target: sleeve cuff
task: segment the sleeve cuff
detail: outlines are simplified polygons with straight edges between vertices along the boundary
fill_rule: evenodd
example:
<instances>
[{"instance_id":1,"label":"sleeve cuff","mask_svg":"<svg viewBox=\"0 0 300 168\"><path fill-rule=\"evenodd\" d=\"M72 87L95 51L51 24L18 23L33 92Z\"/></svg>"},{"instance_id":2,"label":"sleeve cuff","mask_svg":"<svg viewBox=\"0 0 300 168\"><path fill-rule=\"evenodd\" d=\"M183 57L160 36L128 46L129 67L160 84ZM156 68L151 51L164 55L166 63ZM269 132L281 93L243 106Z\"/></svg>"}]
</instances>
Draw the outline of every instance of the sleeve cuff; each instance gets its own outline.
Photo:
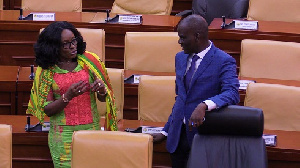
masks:
<instances>
[{"instance_id":1,"label":"sleeve cuff","mask_svg":"<svg viewBox=\"0 0 300 168\"><path fill-rule=\"evenodd\" d=\"M204 102L207 106L208 107L208 111L210 111L217 108L216 102L215 104L212 100L205 100Z\"/></svg>"},{"instance_id":2,"label":"sleeve cuff","mask_svg":"<svg viewBox=\"0 0 300 168\"><path fill-rule=\"evenodd\" d=\"M168 133L164 131L159 132L165 136L168 136Z\"/></svg>"}]
</instances>

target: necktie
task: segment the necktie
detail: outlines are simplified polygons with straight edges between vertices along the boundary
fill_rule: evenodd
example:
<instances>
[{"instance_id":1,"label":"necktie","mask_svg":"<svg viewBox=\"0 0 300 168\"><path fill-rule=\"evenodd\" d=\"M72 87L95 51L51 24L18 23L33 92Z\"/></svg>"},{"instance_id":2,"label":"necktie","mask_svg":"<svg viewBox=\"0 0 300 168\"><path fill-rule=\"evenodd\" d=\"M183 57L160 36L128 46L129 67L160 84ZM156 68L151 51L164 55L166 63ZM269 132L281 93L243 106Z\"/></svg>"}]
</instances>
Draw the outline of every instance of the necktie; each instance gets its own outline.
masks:
<instances>
[{"instance_id":1,"label":"necktie","mask_svg":"<svg viewBox=\"0 0 300 168\"><path fill-rule=\"evenodd\" d=\"M187 91L189 88L190 83L193 76L196 68L195 69L195 65L196 61L200 58L198 57L200 56L194 55L192 59L191 65L188 70L185 77L185 87Z\"/></svg>"}]
</instances>

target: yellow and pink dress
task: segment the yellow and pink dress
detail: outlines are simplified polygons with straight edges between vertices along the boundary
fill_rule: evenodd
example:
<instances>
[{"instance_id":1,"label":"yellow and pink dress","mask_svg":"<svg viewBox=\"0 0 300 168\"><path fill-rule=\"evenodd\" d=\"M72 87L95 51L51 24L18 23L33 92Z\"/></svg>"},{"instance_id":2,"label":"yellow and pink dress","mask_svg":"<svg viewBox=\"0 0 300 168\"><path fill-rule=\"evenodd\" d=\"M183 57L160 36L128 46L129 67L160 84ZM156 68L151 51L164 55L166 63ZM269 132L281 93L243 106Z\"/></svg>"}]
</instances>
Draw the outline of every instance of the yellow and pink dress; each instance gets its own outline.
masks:
<instances>
[{"instance_id":1,"label":"yellow and pink dress","mask_svg":"<svg viewBox=\"0 0 300 168\"><path fill-rule=\"evenodd\" d=\"M97 56L92 53L86 52L83 54L78 56L78 66L71 72L61 69L56 65L48 69L37 68L36 75L32 89L27 113L35 115L43 124L45 115L44 111L44 107L48 104L60 98L68 89L72 84L80 81L84 81L90 84L94 82L94 74L105 83L106 89L108 93L106 97L107 109L105 126L107 130L117 130L116 115L116 108L113 93L106 70L103 63L97 59ZM97 110L96 97L94 92L90 91L73 98L64 109L64 110L50 117L50 129L48 137L48 143L55 168L64 168L71 167L71 150L72 136L74 131L83 130L100 130L99 121L99 114Z\"/></svg>"}]
</instances>

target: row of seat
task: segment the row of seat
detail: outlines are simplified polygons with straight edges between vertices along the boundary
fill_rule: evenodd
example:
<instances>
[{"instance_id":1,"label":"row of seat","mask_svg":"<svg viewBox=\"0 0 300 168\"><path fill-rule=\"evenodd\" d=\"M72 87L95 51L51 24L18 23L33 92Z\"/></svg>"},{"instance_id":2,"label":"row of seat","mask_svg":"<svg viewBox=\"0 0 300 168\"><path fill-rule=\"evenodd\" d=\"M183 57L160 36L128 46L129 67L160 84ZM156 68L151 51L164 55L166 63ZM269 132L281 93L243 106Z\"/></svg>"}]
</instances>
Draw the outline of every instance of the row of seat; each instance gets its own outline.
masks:
<instances>
[{"instance_id":1,"label":"row of seat","mask_svg":"<svg viewBox=\"0 0 300 168\"><path fill-rule=\"evenodd\" d=\"M298 102L300 99L300 87L294 86L289 86L280 84L264 83L250 83L247 89L244 104L246 106L263 109L265 118L265 129L272 130L300 131L299 117L300 107ZM166 122L172 110L173 105L175 101L175 76L155 76L143 75L140 77L138 89L138 119L141 120L159 122ZM122 74L123 70L119 69L108 69L109 73L116 97L118 109L118 118L122 119L122 111L124 94L123 93L123 81ZM101 108L105 107L105 106L97 104L103 117L105 110Z\"/></svg>"},{"instance_id":2,"label":"row of seat","mask_svg":"<svg viewBox=\"0 0 300 168\"><path fill-rule=\"evenodd\" d=\"M125 132L115 131L117 132L109 131L79 131L74 133L72 142L72 168L80 168L84 167L95 168L100 166L110 168L118 167L139 168L141 167L146 168L152 168L153 144L153 139L151 135L138 133L136 134ZM0 124L0 168L12 168L12 126L10 125Z\"/></svg>"},{"instance_id":3,"label":"row of seat","mask_svg":"<svg viewBox=\"0 0 300 168\"><path fill-rule=\"evenodd\" d=\"M296 86L300 86L300 69L297 67L300 62L300 44L292 42L285 42L265 40L253 40L247 39L242 41L241 45L240 70L239 75L241 79L247 79L258 80L257 82L265 81L265 79L270 79L280 84ZM177 42L179 37L176 32L127 32L125 37L124 70L159 72L175 72L174 58L175 54L181 50L180 46ZM175 101L175 76L165 77L160 77L142 76L140 80L138 98L139 96L139 109L138 119L165 122L171 111L172 106ZM88 50L99 54L102 60L105 60L104 43L104 38L105 34L103 30L79 29L87 43ZM108 72L115 92L118 109L118 119L122 118L124 102L124 81L123 70L118 69L108 68ZM294 107L292 113L296 114L297 110L297 106L290 104L295 101L284 101L285 107ZM267 107L255 105L248 102L250 93L247 92L245 105L254 107L265 108ZM284 130L299 130L298 126L289 127L284 125ZM297 99L298 92L294 91L295 97L288 95L287 100ZM97 36L100 40L96 42L91 42L87 36L94 37L90 39L95 41ZM264 105L273 107L273 103L264 103ZM272 89L266 96L272 96ZM267 129L272 129L272 126L265 125ZM106 110L100 109L102 116ZM291 114L291 118L295 119L298 117ZM268 110L266 110L266 121L268 118ZM98 44L93 48L88 48L94 44ZM298 90L300 88L295 86L293 90ZM253 99L259 102L262 102L258 99ZM88 34L96 32L99 34ZM101 52L96 50L101 48ZM258 84L253 84L254 88ZM99 108L104 106L99 104ZM282 97L276 97L279 99Z\"/></svg>"},{"instance_id":4,"label":"row of seat","mask_svg":"<svg viewBox=\"0 0 300 168\"><path fill-rule=\"evenodd\" d=\"M11 168L12 166L12 158L12 129L11 125L0 124L0 160L0 167L3 168Z\"/></svg>"},{"instance_id":5,"label":"row of seat","mask_svg":"<svg viewBox=\"0 0 300 168\"><path fill-rule=\"evenodd\" d=\"M300 22L300 16L299 12L300 4L299 0L287 0L283 1L279 0L230 0L232 1L224 0L212 0L208 1L202 0L193 0L192 4L193 12L194 13L202 15L207 21L209 24L215 17L219 18L223 15L230 18L236 18L247 17L248 20L282 21L291 22ZM173 5L173 0L142 0L144 1L136 0L115 0L111 9L111 13L132 14L147 14L166 15L170 15ZM45 3L42 3L38 0L22 0L21 8L24 10L33 11L46 11L69 12L82 12L82 0L68 0L62 1L54 0L42 1ZM3 0L0 0L0 10L3 9Z\"/></svg>"},{"instance_id":6,"label":"row of seat","mask_svg":"<svg viewBox=\"0 0 300 168\"><path fill-rule=\"evenodd\" d=\"M246 93L246 97L244 103L245 106L262 109L264 114L264 128L270 130L299 131L300 131L300 106L298 102L300 101L300 87L283 85L282 84L260 83L250 83L247 88ZM175 101L175 76L141 76L138 91L138 114L139 120L153 121L158 122L166 122L172 110L173 105Z\"/></svg>"},{"instance_id":7,"label":"row of seat","mask_svg":"<svg viewBox=\"0 0 300 168\"><path fill-rule=\"evenodd\" d=\"M300 44L293 42L285 42L266 40L258 40L244 39L241 44L240 69L240 77L264 78L268 78L280 80L300 80L300 69L298 68L300 51ZM174 57L177 52L181 51L181 47L178 43L178 36L177 32L127 32L125 36L124 68L126 70L160 72L175 72L175 62ZM105 33L103 29L96 29L78 28L87 43L87 50L96 53L104 63L105 61Z\"/></svg>"},{"instance_id":8,"label":"row of seat","mask_svg":"<svg viewBox=\"0 0 300 168\"><path fill-rule=\"evenodd\" d=\"M112 14L113 13L132 14L134 13L139 14L145 14L166 15L170 15L172 8L173 4L173 0L145 0L141 1L137 0L134 1L130 0L115 0L111 9ZM56 0L51 0L43 1L43 3L42 3L38 0L22 0L21 4L21 8L26 11L34 11L38 12L49 11L54 12L52 11L59 12L82 12L82 0L66 0L62 1ZM4 9L3 8L3 0L0 0L0 10Z\"/></svg>"}]
</instances>

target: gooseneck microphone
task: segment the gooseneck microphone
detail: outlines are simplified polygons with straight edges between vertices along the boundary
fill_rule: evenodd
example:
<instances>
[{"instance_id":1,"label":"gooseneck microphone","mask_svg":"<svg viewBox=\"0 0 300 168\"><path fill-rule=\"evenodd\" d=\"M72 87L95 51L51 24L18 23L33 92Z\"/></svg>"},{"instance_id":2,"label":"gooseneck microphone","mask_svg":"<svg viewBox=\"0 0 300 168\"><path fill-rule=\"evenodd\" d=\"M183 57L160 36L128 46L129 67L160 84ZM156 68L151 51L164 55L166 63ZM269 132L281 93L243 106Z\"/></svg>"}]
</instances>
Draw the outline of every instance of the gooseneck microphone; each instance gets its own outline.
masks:
<instances>
[{"instance_id":1,"label":"gooseneck microphone","mask_svg":"<svg viewBox=\"0 0 300 168\"><path fill-rule=\"evenodd\" d=\"M225 20L225 16L222 16L222 23L221 28L224 29L226 25Z\"/></svg>"},{"instance_id":2,"label":"gooseneck microphone","mask_svg":"<svg viewBox=\"0 0 300 168\"><path fill-rule=\"evenodd\" d=\"M23 10L24 9L20 8L20 15L18 19L19 20L24 20L23 14Z\"/></svg>"},{"instance_id":3,"label":"gooseneck microphone","mask_svg":"<svg viewBox=\"0 0 300 168\"><path fill-rule=\"evenodd\" d=\"M31 80L34 80L35 75L34 72L34 65L30 65L31 67L31 72L29 76L30 81Z\"/></svg>"}]
</instances>

